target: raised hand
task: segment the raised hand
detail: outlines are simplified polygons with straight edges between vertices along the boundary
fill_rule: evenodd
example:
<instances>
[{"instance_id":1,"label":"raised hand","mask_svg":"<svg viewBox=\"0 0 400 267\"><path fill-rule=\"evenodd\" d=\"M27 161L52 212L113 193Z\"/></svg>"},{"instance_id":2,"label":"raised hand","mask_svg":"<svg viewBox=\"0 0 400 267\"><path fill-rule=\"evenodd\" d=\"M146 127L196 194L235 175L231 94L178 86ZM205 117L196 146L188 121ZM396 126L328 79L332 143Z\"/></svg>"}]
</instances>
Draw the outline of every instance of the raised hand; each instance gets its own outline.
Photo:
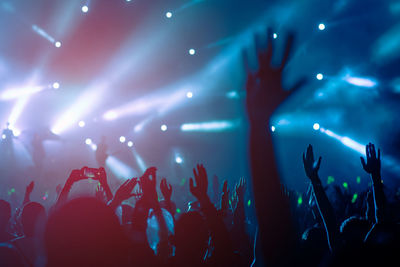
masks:
<instances>
[{"instance_id":1,"label":"raised hand","mask_svg":"<svg viewBox=\"0 0 400 267\"><path fill-rule=\"evenodd\" d=\"M155 167L149 167L140 179L140 182L144 198L153 200L157 200L156 183L156 174L157 168Z\"/></svg>"},{"instance_id":2,"label":"raised hand","mask_svg":"<svg viewBox=\"0 0 400 267\"><path fill-rule=\"evenodd\" d=\"M363 168L367 173L371 174L374 179L375 177L380 179L381 166L380 153L380 149L378 149L378 153L376 155L376 152L374 144L370 143L366 145L366 162L363 157L360 157Z\"/></svg>"},{"instance_id":3,"label":"raised hand","mask_svg":"<svg viewBox=\"0 0 400 267\"><path fill-rule=\"evenodd\" d=\"M26 194L31 194L34 188L34 181L31 181L27 187L26 188Z\"/></svg>"},{"instance_id":4,"label":"raised hand","mask_svg":"<svg viewBox=\"0 0 400 267\"><path fill-rule=\"evenodd\" d=\"M166 201L170 201L171 199L172 191L172 187L169 183L168 185L166 178L163 178L161 181L160 185L160 189Z\"/></svg>"},{"instance_id":5,"label":"raised hand","mask_svg":"<svg viewBox=\"0 0 400 267\"><path fill-rule=\"evenodd\" d=\"M68 180L72 182L75 182L86 179L88 178L82 173L84 173L84 169L87 168L86 166L84 167L79 170L75 169L77 170L72 170L68 179Z\"/></svg>"},{"instance_id":6,"label":"raised hand","mask_svg":"<svg viewBox=\"0 0 400 267\"><path fill-rule=\"evenodd\" d=\"M206 198L208 198L207 194L208 182L207 174L205 169L203 165L201 164L197 164L197 173L195 168L193 168L193 172L195 181L196 181L196 185L194 185L194 183L193 178L190 178L189 182L190 192L200 201Z\"/></svg>"},{"instance_id":7,"label":"raised hand","mask_svg":"<svg viewBox=\"0 0 400 267\"><path fill-rule=\"evenodd\" d=\"M303 153L303 163L304 167L307 177L311 179L312 180L318 178L318 173L320 166L322 157L319 157L318 161L314 161L314 155L312 145L310 144L307 149L306 154Z\"/></svg>"},{"instance_id":8,"label":"raised hand","mask_svg":"<svg viewBox=\"0 0 400 267\"><path fill-rule=\"evenodd\" d=\"M250 120L263 121L267 121L277 107L296 89L305 83L305 79L301 79L292 89L287 91L283 90L282 81L282 74L287 64L293 44L294 38L293 34L289 35L286 43L282 62L277 66L273 66L271 63L274 51L273 33L271 29L268 29L267 34L267 45L265 49L260 48L260 39L258 35L255 35L255 42L259 68L255 73L249 72L247 54L243 51L243 57L244 63L247 73L247 80L246 84L247 96L247 109Z\"/></svg>"},{"instance_id":9,"label":"raised hand","mask_svg":"<svg viewBox=\"0 0 400 267\"><path fill-rule=\"evenodd\" d=\"M228 184L226 180L225 179L223 186L223 192L221 198L221 209L223 213L226 213L228 211L229 207L229 194L230 192L228 188Z\"/></svg>"},{"instance_id":10,"label":"raised hand","mask_svg":"<svg viewBox=\"0 0 400 267\"><path fill-rule=\"evenodd\" d=\"M235 192L238 199L243 199L244 197L246 186L245 178L243 177L241 177L239 181L236 185L235 188Z\"/></svg>"},{"instance_id":11,"label":"raised hand","mask_svg":"<svg viewBox=\"0 0 400 267\"><path fill-rule=\"evenodd\" d=\"M129 199L129 198L134 196L137 194L131 193L138 182L137 178L133 178L131 179L127 179L117 190L115 194L114 199L118 200L119 203L122 203L122 201Z\"/></svg>"}]
</instances>

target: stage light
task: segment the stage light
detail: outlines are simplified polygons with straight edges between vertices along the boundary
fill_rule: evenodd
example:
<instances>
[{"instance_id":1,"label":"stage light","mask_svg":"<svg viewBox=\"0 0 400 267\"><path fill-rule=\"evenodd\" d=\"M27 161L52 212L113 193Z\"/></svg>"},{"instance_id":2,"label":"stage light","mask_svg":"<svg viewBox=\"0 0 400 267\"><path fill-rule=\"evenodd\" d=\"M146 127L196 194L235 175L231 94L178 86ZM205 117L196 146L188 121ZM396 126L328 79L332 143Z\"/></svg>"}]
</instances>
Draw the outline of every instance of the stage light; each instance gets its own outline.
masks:
<instances>
[{"instance_id":1,"label":"stage light","mask_svg":"<svg viewBox=\"0 0 400 267\"><path fill-rule=\"evenodd\" d=\"M26 97L35 93L37 93L45 89L45 87L41 86L37 86L33 87L27 87L12 89L8 89L2 92L1 96L0 97L3 100L9 100L24 97Z\"/></svg>"},{"instance_id":2,"label":"stage light","mask_svg":"<svg viewBox=\"0 0 400 267\"><path fill-rule=\"evenodd\" d=\"M188 97L186 98L192 98L193 97L193 93L191 92L187 92L186 96Z\"/></svg>"},{"instance_id":3,"label":"stage light","mask_svg":"<svg viewBox=\"0 0 400 267\"><path fill-rule=\"evenodd\" d=\"M124 143L126 140L125 136L120 136L119 141L122 143Z\"/></svg>"},{"instance_id":4,"label":"stage light","mask_svg":"<svg viewBox=\"0 0 400 267\"><path fill-rule=\"evenodd\" d=\"M127 144L128 147L132 147L133 146L133 142L132 141L128 141Z\"/></svg>"},{"instance_id":5,"label":"stage light","mask_svg":"<svg viewBox=\"0 0 400 267\"><path fill-rule=\"evenodd\" d=\"M176 156L175 158L175 162L179 164L180 164L184 161L183 160L180 156Z\"/></svg>"},{"instance_id":6,"label":"stage light","mask_svg":"<svg viewBox=\"0 0 400 267\"><path fill-rule=\"evenodd\" d=\"M92 144L92 140L90 138L86 138L85 141L85 142L87 145L91 145Z\"/></svg>"},{"instance_id":7,"label":"stage light","mask_svg":"<svg viewBox=\"0 0 400 267\"><path fill-rule=\"evenodd\" d=\"M276 129L275 126L271 126L271 131L274 132L275 132Z\"/></svg>"},{"instance_id":8,"label":"stage light","mask_svg":"<svg viewBox=\"0 0 400 267\"><path fill-rule=\"evenodd\" d=\"M314 131L315 130L319 130L320 129L320 125L318 123L314 123L313 126Z\"/></svg>"},{"instance_id":9,"label":"stage light","mask_svg":"<svg viewBox=\"0 0 400 267\"><path fill-rule=\"evenodd\" d=\"M325 24L321 23L318 25L318 29L322 31L325 30L326 27Z\"/></svg>"},{"instance_id":10,"label":"stage light","mask_svg":"<svg viewBox=\"0 0 400 267\"><path fill-rule=\"evenodd\" d=\"M193 49L189 49L189 54L191 55L195 55L196 52L195 49L191 48Z\"/></svg>"},{"instance_id":11,"label":"stage light","mask_svg":"<svg viewBox=\"0 0 400 267\"><path fill-rule=\"evenodd\" d=\"M4 134L2 134L2 139L6 139L6 135Z\"/></svg>"},{"instance_id":12,"label":"stage light","mask_svg":"<svg viewBox=\"0 0 400 267\"><path fill-rule=\"evenodd\" d=\"M163 131L167 131L167 125L163 124L162 126L161 124L161 130Z\"/></svg>"},{"instance_id":13,"label":"stage light","mask_svg":"<svg viewBox=\"0 0 400 267\"><path fill-rule=\"evenodd\" d=\"M61 42L60 41L56 41L54 44L56 48L57 46L57 48L61 47Z\"/></svg>"},{"instance_id":14,"label":"stage light","mask_svg":"<svg viewBox=\"0 0 400 267\"><path fill-rule=\"evenodd\" d=\"M347 75L342 79L349 83L356 86L370 88L375 87L377 84L378 83L374 80L367 78L356 77L352 77L348 75Z\"/></svg>"},{"instance_id":15,"label":"stage light","mask_svg":"<svg viewBox=\"0 0 400 267\"><path fill-rule=\"evenodd\" d=\"M92 150L95 151L97 150L97 145L92 143L91 146Z\"/></svg>"},{"instance_id":16,"label":"stage light","mask_svg":"<svg viewBox=\"0 0 400 267\"><path fill-rule=\"evenodd\" d=\"M13 135L17 137L21 134L20 130L14 128L13 130L12 128L13 134Z\"/></svg>"},{"instance_id":17,"label":"stage light","mask_svg":"<svg viewBox=\"0 0 400 267\"><path fill-rule=\"evenodd\" d=\"M87 13L89 9L88 6L84 5L84 7L83 5L81 9L83 13Z\"/></svg>"},{"instance_id":18,"label":"stage light","mask_svg":"<svg viewBox=\"0 0 400 267\"><path fill-rule=\"evenodd\" d=\"M233 121L227 121L221 120L223 121L214 121L195 123L190 123L182 124L180 128L182 132L183 131L189 131L208 132L219 132L229 130L234 128L238 126L238 123L237 123Z\"/></svg>"},{"instance_id":19,"label":"stage light","mask_svg":"<svg viewBox=\"0 0 400 267\"><path fill-rule=\"evenodd\" d=\"M53 89L59 89L60 85L58 82L54 82L52 85Z\"/></svg>"},{"instance_id":20,"label":"stage light","mask_svg":"<svg viewBox=\"0 0 400 267\"><path fill-rule=\"evenodd\" d=\"M277 33L273 33L273 39L277 39L278 37Z\"/></svg>"},{"instance_id":21,"label":"stage light","mask_svg":"<svg viewBox=\"0 0 400 267\"><path fill-rule=\"evenodd\" d=\"M322 80L324 77L322 73L318 73L316 76L317 80Z\"/></svg>"},{"instance_id":22,"label":"stage light","mask_svg":"<svg viewBox=\"0 0 400 267\"><path fill-rule=\"evenodd\" d=\"M81 120L80 122L79 120L78 126L82 128L85 126L85 122Z\"/></svg>"},{"instance_id":23,"label":"stage light","mask_svg":"<svg viewBox=\"0 0 400 267\"><path fill-rule=\"evenodd\" d=\"M167 18L171 18L172 17L172 13L170 12L166 12L166 14L165 14Z\"/></svg>"}]
</instances>

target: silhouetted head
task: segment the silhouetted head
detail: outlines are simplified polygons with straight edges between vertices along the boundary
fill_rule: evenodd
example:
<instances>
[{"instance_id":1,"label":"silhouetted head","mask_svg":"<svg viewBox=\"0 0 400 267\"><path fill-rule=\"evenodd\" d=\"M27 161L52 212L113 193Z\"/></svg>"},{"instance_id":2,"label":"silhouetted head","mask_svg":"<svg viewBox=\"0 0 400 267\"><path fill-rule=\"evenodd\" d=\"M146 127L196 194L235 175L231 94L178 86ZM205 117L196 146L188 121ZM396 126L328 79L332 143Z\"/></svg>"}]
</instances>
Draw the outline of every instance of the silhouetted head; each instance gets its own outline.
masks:
<instances>
[{"instance_id":1,"label":"silhouetted head","mask_svg":"<svg viewBox=\"0 0 400 267\"><path fill-rule=\"evenodd\" d=\"M45 234L45 243L48 259L48 266L125 266L128 262L128 255L129 245L120 225L118 219L113 210L100 201L94 198L79 198L70 201L58 209L49 217Z\"/></svg>"},{"instance_id":2,"label":"silhouetted head","mask_svg":"<svg viewBox=\"0 0 400 267\"><path fill-rule=\"evenodd\" d=\"M6 243L0 243L0 260L1 266L10 266L17 267L21 266L21 267L25 266L25 265L22 260L20 255L16 249L15 248L15 247L10 244Z\"/></svg>"},{"instance_id":3,"label":"silhouetted head","mask_svg":"<svg viewBox=\"0 0 400 267\"><path fill-rule=\"evenodd\" d=\"M10 204L6 201L4 200L0 200L0 231L4 231L7 226L8 223L11 216L11 208Z\"/></svg>"},{"instance_id":4,"label":"silhouetted head","mask_svg":"<svg viewBox=\"0 0 400 267\"><path fill-rule=\"evenodd\" d=\"M362 218L356 216L352 216L345 220L344 220L342 224L341 223L340 231L342 238L345 242L349 244L358 243L362 243L364 240L367 234L371 228L370 222Z\"/></svg>"},{"instance_id":5,"label":"silhouetted head","mask_svg":"<svg viewBox=\"0 0 400 267\"><path fill-rule=\"evenodd\" d=\"M21 221L23 229L25 236L30 237L34 236L35 232L37 229L38 224L45 224L46 216L46 212L44 206L36 202L31 202L24 205L24 206L22 210L21 217Z\"/></svg>"},{"instance_id":6,"label":"silhouetted head","mask_svg":"<svg viewBox=\"0 0 400 267\"><path fill-rule=\"evenodd\" d=\"M182 214L175 224L175 232L174 241L176 248L176 255L179 257L186 257L193 260L197 261L203 258L205 253L208 246L209 234L207 226L205 221L202 215L198 212L187 212L189 213Z\"/></svg>"}]
</instances>

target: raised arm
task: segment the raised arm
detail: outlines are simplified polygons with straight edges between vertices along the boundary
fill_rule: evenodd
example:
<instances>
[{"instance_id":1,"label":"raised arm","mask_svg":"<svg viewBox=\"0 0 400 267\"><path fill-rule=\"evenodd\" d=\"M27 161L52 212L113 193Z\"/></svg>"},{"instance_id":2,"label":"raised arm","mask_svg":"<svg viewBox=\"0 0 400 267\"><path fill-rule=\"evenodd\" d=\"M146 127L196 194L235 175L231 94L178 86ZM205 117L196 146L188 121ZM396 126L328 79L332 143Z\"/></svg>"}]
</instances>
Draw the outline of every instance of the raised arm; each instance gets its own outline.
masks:
<instances>
[{"instance_id":1,"label":"raised arm","mask_svg":"<svg viewBox=\"0 0 400 267\"><path fill-rule=\"evenodd\" d=\"M55 207L58 207L63 204L68 200L68 196L73 184L78 181L85 179L87 178L83 175L83 168L79 170L72 170L72 171L58 197Z\"/></svg>"},{"instance_id":2,"label":"raised arm","mask_svg":"<svg viewBox=\"0 0 400 267\"><path fill-rule=\"evenodd\" d=\"M328 240L328 244L331 250L333 250L337 241L338 233L338 229L334 212L333 208L331 204L328 199L318 175L319 170L321 162L322 157L319 157L318 161L314 161L314 156L313 149L311 145L309 145L305 154L303 152L303 163L306 175L310 179L313 189L314 194L319 211L320 214L323 220Z\"/></svg>"},{"instance_id":3,"label":"raised arm","mask_svg":"<svg viewBox=\"0 0 400 267\"><path fill-rule=\"evenodd\" d=\"M23 202L22 205L23 206L31 201L30 198L30 196L34 188L34 181L31 181L27 187L26 188L26 189Z\"/></svg>"},{"instance_id":4,"label":"raised arm","mask_svg":"<svg viewBox=\"0 0 400 267\"><path fill-rule=\"evenodd\" d=\"M376 223L382 223L385 218L386 198L384 194L381 173L380 149L378 149L378 153L376 154L375 146L370 142L366 147L366 160L362 157L360 157L363 168L371 177L373 188L373 195L375 206L375 217Z\"/></svg>"}]
</instances>

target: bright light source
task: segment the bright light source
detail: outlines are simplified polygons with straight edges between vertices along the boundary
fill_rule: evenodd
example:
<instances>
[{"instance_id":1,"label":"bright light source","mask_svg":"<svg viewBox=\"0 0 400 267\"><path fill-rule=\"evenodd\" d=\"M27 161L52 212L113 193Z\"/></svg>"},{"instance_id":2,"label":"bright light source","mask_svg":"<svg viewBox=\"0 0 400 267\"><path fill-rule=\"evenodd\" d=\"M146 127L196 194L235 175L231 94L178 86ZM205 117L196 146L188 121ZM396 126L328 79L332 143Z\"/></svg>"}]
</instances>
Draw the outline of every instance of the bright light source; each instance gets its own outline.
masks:
<instances>
[{"instance_id":1,"label":"bright light source","mask_svg":"<svg viewBox=\"0 0 400 267\"><path fill-rule=\"evenodd\" d=\"M13 131L13 135L17 137L21 134L20 130L14 128Z\"/></svg>"},{"instance_id":2,"label":"bright light source","mask_svg":"<svg viewBox=\"0 0 400 267\"><path fill-rule=\"evenodd\" d=\"M275 132L276 129L275 126L271 126L271 131L274 132Z\"/></svg>"},{"instance_id":3,"label":"bright light source","mask_svg":"<svg viewBox=\"0 0 400 267\"><path fill-rule=\"evenodd\" d=\"M172 17L172 13L170 12L166 12L166 14L165 14L167 18L171 18Z\"/></svg>"},{"instance_id":4,"label":"bright light source","mask_svg":"<svg viewBox=\"0 0 400 267\"><path fill-rule=\"evenodd\" d=\"M322 80L324 77L322 73L318 73L316 76L316 77L318 80Z\"/></svg>"},{"instance_id":5,"label":"bright light source","mask_svg":"<svg viewBox=\"0 0 400 267\"><path fill-rule=\"evenodd\" d=\"M187 92L186 96L188 97L186 98L192 98L193 97L193 93L191 92Z\"/></svg>"},{"instance_id":6,"label":"bright light source","mask_svg":"<svg viewBox=\"0 0 400 267\"><path fill-rule=\"evenodd\" d=\"M348 75L343 78L346 82L347 82L353 85L361 87L371 88L376 86L377 84L377 82L375 80L367 78L356 77L352 77Z\"/></svg>"},{"instance_id":7,"label":"bright light source","mask_svg":"<svg viewBox=\"0 0 400 267\"><path fill-rule=\"evenodd\" d=\"M6 135L4 134L2 134L2 139L6 139Z\"/></svg>"},{"instance_id":8,"label":"bright light source","mask_svg":"<svg viewBox=\"0 0 400 267\"><path fill-rule=\"evenodd\" d=\"M113 120L117 118L117 113L114 111L109 111L107 112L103 115L104 119L109 120Z\"/></svg>"},{"instance_id":9,"label":"bright light source","mask_svg":"<svg viewBox=\"0 0 400 267\"><path fill-rule=\"evenodd\" d=\"M91 144L91 147L93 151L96 151L97 149L97 145L95 144Z\"/></svg>"},{"instance_id":10,"label":"bright light source","mask_svg":"<svg viewBox=\"0 0 400 267\"><path fill-rule=\"evenodd\" d=\"M162 126L161 124L161 130L163 131L167 131L167 125L163 124Z\"/></svg>"},{"instance_id":11,"label":"bright light source","mask_svg":"<svg viewBox=\"0 0 400 267\"><path fill-rule=\"evenodd\" d=\"M273 33L273 39L277 39L278 36L277 33Z\"/></svg>"},{"instance_id":12,"label":"bright light source","mask_svg":"<svg viewBox=\"0 0 400 267\"><path fill-rule=\"evenodd\" d=\"M195 49L191 48L193 49L189 49L189 53L190 55L194 55L196 53Z\"/></svg>"},{"instance_id":13,"label":"bright light source","mask_svg":"<svg viewBox=\"0 0 400 267\"><path fill-rule=\"evenodd\" d=\"M61 42L60 41L56 41L54 44L56 48L57 46L57 48L61 47Z\"/></svg>"},{"instance_id":14,"label":"bright light source","mask_svg":"<svg viewBox=\"0 0 400 267\"><path fill-rule=\"evenodd\" d=\"M321 23L318 25L318 29L322 31L325 30L326 26L325 28L325 24Z\"/></svg>"},{"instance_id":15,"label":"bright light source","mask_svg":"<svg viewBox=\"0 0 400 267\"><path fill-rule=\"evenodd\" d=\"M54 82L52 85L53 89L59 89L60 85L58 82Z\"/></svg>"},{"instance_id":16,"label":"bright light source","mask_svg":"<svg viewBox=\"0 0 400 267\"><path fill-rule=\"evenodd\" d=\"M313 128L315 130L319 130L320 129L320 125L318 123L314 123Z\"/></svg>"},{"instance_id":17,"label":"bright light source","mask_svg":"<svg viewBox=\"0 0 400 267\"><path fill-rule=\"evenodd\" d=\"M124 143L126 140L125 136L120 136L119 141L122 143Z\"/></svg>"},{"instance_id":18,"label":"bright light source","mask_svg":"<svg viewBox=\"0 0 400 267\"><path fill-rule=\"evenodd\" d=\"M182 132L183 131L189 131L210 132L219 132L235 128L235 127L239 124L232 121L210 121L210 122L190 123L182 124L180 128Z\"/></svg>"},{"instance_id":19,"label":"bright light source","mask_svg":"<svg viewBox=\"0 0 400 267\"><path fill-rule=\"evenodd\" d=\"M85 142L87 145L91 145L92 144L92 140L90 138L86 138Z\"/></svg>"},{"instance_id":20,"label":"bright light source","mask_svg":"<svg viewBox=\"0 0 400 267\"><path fill-rule=\"evenodd\" d=\"M45 87L41 86L36 86L34 87L26 87L22 88L8 89L2 92L1 96L0 94L0 99L5 100L9 100L17 98L26 97L33 94L37 93L45 89Z\"/></svg>"},{"instance_id":21,"label":"bright light source","mask_svg":"<svg viewBox=\"0 0 400 267\"><path fill-rule=\"evenodd\" d=\"M83 11L81 12L87 13L89 9L88 6L84 5L85 6L82 6L81 10Z\"/></svg>"},{"instance_id":22,"label":"bright light source","mask_svg":"<svg viewBox=\"0 0 400 267\"><path fill-rule=\"evenodd\" d=\"M81 128L85 126L85 122L81 120L80 122L79 120L78 126L79 124L79 128L80 126Z\"/></svg>"},{"instance_id":23,"label":"bright light source","mask_svg":"<svg viewBox=\"0 0 400 267\"><path fill-rule=\"evenodd\" d=\"M176 162L176 163L180 164L184 161L183 160L180 156L176 156L175 160Z\"/></svg>"},{"instance_id":24,"label":"bright light source","mask_svg":"<svg viewBox=\"0 0 400 267\"><path fill-rule=\"evenodd\" d=\"M128 147L132 147L133 146L133 142L132 141L128 141L127 143Z\"/></svg>"}]
</instances>

